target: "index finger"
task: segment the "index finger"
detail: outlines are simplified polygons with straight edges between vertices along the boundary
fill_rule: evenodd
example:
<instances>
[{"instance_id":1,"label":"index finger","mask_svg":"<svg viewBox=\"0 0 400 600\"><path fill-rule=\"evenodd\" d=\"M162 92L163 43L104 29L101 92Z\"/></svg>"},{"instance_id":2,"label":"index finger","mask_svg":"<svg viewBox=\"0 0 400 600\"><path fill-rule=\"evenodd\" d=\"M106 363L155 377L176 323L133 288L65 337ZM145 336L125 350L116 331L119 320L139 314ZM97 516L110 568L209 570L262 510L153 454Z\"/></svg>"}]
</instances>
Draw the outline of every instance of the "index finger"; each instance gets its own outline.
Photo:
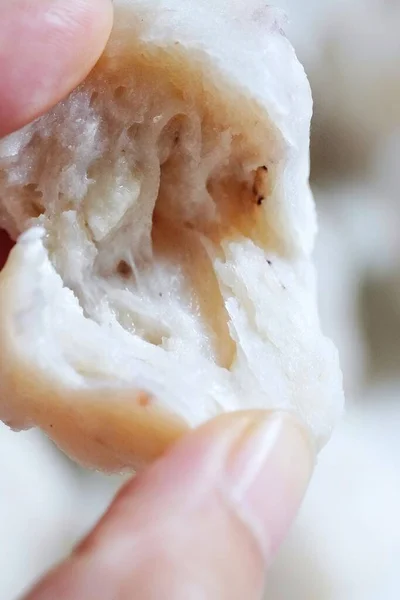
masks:
<instances>
[{"instance_id":1,"label":"index finger","mask_svg":"<svg viewBox=\"0 0 400 600\"><path fill-rule=\"evenodd\" d=\"M10 2L0 2L0 137L24 125L46 111L65 96L85 78L100 56L108 39L112 25L112 5L110 0L14 0Z\"/></svg>"}]
</instances>

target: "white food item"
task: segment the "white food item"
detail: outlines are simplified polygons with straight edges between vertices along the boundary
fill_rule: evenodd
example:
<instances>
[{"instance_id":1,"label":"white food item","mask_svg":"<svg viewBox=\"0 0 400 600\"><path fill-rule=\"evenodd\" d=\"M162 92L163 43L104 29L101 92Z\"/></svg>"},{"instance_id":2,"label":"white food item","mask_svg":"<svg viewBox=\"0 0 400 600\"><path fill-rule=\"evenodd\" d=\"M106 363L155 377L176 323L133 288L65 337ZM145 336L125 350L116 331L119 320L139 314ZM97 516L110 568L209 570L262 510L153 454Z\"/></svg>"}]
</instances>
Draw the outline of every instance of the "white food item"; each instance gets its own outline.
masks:
<instances>
[{"instance_id":1,"label":"white food item","mask_svg":"<svg viewBox=\"0 0 400 600\"><path fill-rule=\"evenodd\" d=\"M309 131L312 103L307 78L281 28L281 13L267 6L224 0L127 0L117 2L114 32L102 59L86 82L48 114L0 142L0 222L18 241L0 278L0 417L15 429L41 426L63 450L84 464L112 471L131 468L156 457L183 432L222 412L252 408L293 410L310 427L319 446L327 439L342 407L342 385L336 350L321 334L316 304L315 277L310 257L316 228L314 206L309 187Z\"/></svg>"}]
</instances>

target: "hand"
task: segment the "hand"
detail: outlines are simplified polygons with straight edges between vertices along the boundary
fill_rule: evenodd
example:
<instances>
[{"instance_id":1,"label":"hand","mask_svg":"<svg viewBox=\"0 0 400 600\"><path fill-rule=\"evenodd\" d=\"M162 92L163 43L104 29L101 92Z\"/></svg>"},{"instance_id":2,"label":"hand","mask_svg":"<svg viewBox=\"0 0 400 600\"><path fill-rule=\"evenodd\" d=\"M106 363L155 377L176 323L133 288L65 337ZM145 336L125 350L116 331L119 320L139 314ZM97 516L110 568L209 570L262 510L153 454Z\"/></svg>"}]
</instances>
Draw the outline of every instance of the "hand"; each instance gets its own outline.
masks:
<instances>
[{"instance_id":1,"label":"hand","mask_svg":"<svg viewBox=\"0 0 400 600\"><path fill-rule=\"evenodd\" d=\"M313 462L311 447L301 427L287 416L252 411L220 417L183 438L166 455L124 487L102 520L64 563L47 576L25 600L261 600L267 567L274 556L296 513L310 478Z\"/></svg>"},{"instance_id":2,"label":"hand","mask_svg":"<svg viewBox=\"0 0 400 600\"><path fill-rule=\"evenodd\" d=\"M263 590L266 570L297 512L312 473L314 458L312 447L300 425L288 416L256 411L222 416L185 437L163 457L125 486L101 521L68 559L40 582L25 600L196 600L260 600ZM112 12L110 0L15 0L0 6L0 61L2 68L0 87L0 136L25 124L45 111L73 89L88 73L102 51L111 28ZM0 262L11 244L0 235Z\"/></svg>"}]
</instances>

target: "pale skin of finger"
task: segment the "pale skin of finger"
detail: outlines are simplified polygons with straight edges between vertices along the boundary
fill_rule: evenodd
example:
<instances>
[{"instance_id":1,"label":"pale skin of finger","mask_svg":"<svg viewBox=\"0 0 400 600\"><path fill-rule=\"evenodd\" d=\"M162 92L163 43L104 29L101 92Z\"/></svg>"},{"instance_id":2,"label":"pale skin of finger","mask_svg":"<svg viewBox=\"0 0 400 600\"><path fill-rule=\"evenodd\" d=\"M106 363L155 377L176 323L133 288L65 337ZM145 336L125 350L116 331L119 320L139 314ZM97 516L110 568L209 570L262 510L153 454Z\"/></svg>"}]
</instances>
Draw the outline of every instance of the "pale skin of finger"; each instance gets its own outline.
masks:
<instances>
[{"instance_id":1,"label":"pale skin of finger","mask_svg":"<svg viewBox=\"0 0 400 600\"><path fill-rule=\"evenodd\" d=\"M113 13L111 0L13 0L0 2L0 60L1 70L0 93L0 137L24 125L46 111L64 97L85 78L101 55L111 31Z\"/></svg>"},{"instance_id":2,"label":"pale skin of finger","mask_svg":"<svg viewBox=\"0 0 400 600\"><path fill-rule=\"evenodd\" d=\"M171 600L262 600L267 568L294 518L309 482L314 463L314 452L307 435L300 425L287 415L251 411L221 417L183 438L163 457L124 488L93 532L82 542L68 559L38 584L25 600Z\"/></svg>"}]
</instances>

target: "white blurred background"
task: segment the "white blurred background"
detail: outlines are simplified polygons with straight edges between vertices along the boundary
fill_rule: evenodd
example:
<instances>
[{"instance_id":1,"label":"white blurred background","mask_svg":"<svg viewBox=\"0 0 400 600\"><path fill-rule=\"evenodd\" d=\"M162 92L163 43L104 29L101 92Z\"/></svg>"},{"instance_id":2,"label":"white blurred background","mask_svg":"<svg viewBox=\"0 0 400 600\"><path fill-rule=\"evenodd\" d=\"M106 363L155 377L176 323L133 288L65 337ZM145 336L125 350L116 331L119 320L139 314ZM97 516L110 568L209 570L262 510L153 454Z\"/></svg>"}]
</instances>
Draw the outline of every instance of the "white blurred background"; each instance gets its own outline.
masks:
<instances>
[{"instance_id":1,"label":"white blurred background","mask_svg":"<svg viewBox=\"0 0 400 600\"><path fill-rule=\"evenodd\" d=\"M320 220L320 232L315 255L319 273L321 315L326 333L334 339L340 350L348 403L346 417L320 458L311 489L291 535L284 546L269 577L267 600L397 600L400 596L400 321L400 212L398 208L400 176L400 0L274 0L291 16L287 30L309 75L315 97L315 115L312 132L312 179ZM122 480L85 472L68 461L37 431L15 435L0 425L0 600L14 600L45 570L63 556L104 510Z\"/></svg>"}]
</instances>

